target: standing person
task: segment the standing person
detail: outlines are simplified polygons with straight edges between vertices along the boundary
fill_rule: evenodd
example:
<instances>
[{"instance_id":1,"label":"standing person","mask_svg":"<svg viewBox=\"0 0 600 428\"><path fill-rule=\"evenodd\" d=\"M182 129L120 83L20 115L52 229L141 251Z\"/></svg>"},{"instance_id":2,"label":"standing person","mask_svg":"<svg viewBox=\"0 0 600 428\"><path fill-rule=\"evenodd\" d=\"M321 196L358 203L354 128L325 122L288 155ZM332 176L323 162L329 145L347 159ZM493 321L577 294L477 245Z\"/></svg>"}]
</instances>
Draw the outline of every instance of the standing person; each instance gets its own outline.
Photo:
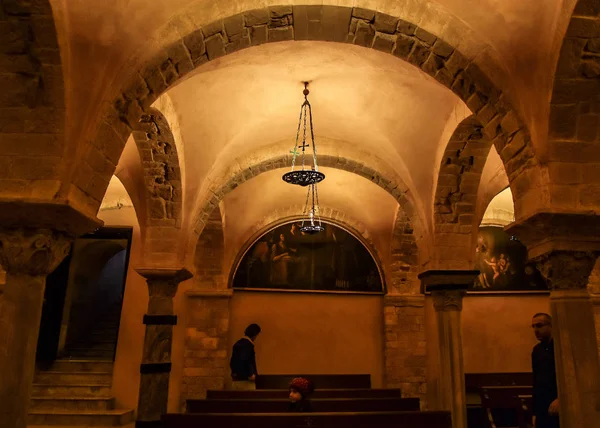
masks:
<instances>
[{"instance_id":1,"label":"standing person","mask_svg":"<svg viewBox=\"0 0 600 428\"><path fill-rule=\"evenodd\" d=\"M540 342L533 348L532 355L533 387L533 424L534 428L559 428L559 416L558 418L559 405L555 364L554 343L552 336L552 320L549 314L543 313L538 313L533 316L532 325L536 337Z\"/></svg>"},{"instance_id":2,"label":"standing person","mask_svg":"<svg viewBox=\"0 0 600 428\"><path fill-rule=\"evenodd\" d=\"M302 378L296 378L291 381L289 388L290 392L289 396L290 402L288 410L290 412L312 412L312 406L309 397L313 392L314 390L313 384L308 379Z\"/></svg>"},{"instance_id":3,"label":"standing person","mask_svg":"<svg viewBox=\"0 0 600 428\"><path fill-rule=\"evenodd\" d=\"M260 325L252 323L245 330L245 336L239 340L234 344L230 361L231 374L232 378L232 389L251 390L256 389L255 381L257 373L257 369L254 344L261 330Z\"/></svg>"}]
</instances>

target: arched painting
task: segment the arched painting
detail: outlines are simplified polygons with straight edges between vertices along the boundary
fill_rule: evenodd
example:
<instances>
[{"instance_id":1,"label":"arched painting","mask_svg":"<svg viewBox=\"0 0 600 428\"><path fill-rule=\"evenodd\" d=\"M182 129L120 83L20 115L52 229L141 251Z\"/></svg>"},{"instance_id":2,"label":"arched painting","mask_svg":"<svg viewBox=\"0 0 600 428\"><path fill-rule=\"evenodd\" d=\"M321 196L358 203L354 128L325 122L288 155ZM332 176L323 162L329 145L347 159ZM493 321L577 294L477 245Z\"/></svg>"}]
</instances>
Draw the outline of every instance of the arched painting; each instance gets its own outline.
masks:
<instances>
[{"instance_id":1,"label":"arched painting","mask_svg":"<svg viewBox=\"0 0 600 428\"><path fill-rule=\"evenodd\" d=\"M533 263L528 262L527 249L521 242L511 237L500 227L480 227L479 230L476 251L476 269L481 272L473 285L472 291L522 291L548 291L547 282Z\"/></svg>"},{"instance_id":2,"label":"arched painting","mask_svg":"<svg viewBox=\"0 0 600 428\"><path fill-rule=\"evenodd\" d=\"M383 285L377 264L370 253L358 239L346 230L331 224L326 224L323 232L311 235L301 233L297 222L290 222L273 228L257 239L245 253L234 275L233 287L239 289L263 289L346 292L383 292Z\"/></svg>"}]
</instances>

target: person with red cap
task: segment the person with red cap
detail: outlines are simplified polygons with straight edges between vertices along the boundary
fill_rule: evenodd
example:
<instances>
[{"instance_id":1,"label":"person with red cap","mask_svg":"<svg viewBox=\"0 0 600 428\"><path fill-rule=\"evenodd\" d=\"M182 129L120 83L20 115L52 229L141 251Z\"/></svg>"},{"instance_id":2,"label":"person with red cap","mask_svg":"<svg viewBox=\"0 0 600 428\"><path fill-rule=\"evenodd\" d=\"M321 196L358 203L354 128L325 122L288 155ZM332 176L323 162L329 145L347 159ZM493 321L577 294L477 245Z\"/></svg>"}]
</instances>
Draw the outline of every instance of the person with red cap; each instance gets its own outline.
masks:
<instances>
[{"instance_id":1,"label":"person with red cap","mask_svg":"<svg viewBox=\"0 0 600 428\"><path fill-rule=\"evenodd\" d=\"M309 397L315 391L312 382L307 379L299 377L292 380L289 386L290 395L289 393L290 405L287 411L292 412L312 412L312 406Z\"/></svg>"}]
</instances>

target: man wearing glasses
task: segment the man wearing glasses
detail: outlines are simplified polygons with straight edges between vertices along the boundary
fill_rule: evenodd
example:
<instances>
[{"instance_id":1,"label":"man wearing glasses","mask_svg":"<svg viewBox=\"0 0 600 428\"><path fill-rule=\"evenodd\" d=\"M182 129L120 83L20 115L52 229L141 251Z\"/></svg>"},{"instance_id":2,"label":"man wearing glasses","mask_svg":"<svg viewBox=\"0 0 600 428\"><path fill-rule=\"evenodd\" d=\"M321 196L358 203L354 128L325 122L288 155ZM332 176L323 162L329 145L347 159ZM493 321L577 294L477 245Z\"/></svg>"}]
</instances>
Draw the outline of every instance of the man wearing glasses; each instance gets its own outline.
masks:
<instances>
[{"instance_id":1,"label":"man wearing glasses","mask_svg":"<svg viewBox=\"0 0 600 428\"><path fill-rule=\"evenodd\" d=\"M551 316L545 313L538 313L533 316L532 325L536 337L540 342L533 348L532 355L533 387L533 424L534 428L559 428L559 416L558 418L559 405L555 365L554 346L552 335L552 321Z\"/></svg>"}]
</instances>

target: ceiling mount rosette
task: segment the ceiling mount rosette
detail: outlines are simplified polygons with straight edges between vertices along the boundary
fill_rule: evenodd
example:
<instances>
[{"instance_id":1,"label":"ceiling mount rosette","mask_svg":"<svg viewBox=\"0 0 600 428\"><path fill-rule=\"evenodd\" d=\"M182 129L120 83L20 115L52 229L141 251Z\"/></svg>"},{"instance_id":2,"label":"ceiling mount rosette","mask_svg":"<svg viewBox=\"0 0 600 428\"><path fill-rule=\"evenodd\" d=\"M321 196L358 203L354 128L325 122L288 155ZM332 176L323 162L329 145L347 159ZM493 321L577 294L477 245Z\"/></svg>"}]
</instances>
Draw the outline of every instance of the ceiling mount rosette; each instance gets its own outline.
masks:
<instances>
[{"instance_id":1,"label":"ceiling mount rosette","mask_svg":"<svg viewBox=\"0 0 600 428\"><path fill-rule=\"evenodd\" d=\"M317 152L314 134L312 115L312 109L308 97L309 93L308 86L308 82L304 82L304 88L303 92L305 99L301 107L295 145L293 151L291 151L292 159L291 171L284 174L282 178L285 182L305 187L311 185L321 182L325 177L323 173L318 171ZM307 163L307 149L312 147L312 165ZM310 136L310 144L307 144L307 130L309 130ZM298 170L296 164L299 156L301 163ZM302 129L302 139L300 142L300 133Z\"/></svg>"}]
</instances>

